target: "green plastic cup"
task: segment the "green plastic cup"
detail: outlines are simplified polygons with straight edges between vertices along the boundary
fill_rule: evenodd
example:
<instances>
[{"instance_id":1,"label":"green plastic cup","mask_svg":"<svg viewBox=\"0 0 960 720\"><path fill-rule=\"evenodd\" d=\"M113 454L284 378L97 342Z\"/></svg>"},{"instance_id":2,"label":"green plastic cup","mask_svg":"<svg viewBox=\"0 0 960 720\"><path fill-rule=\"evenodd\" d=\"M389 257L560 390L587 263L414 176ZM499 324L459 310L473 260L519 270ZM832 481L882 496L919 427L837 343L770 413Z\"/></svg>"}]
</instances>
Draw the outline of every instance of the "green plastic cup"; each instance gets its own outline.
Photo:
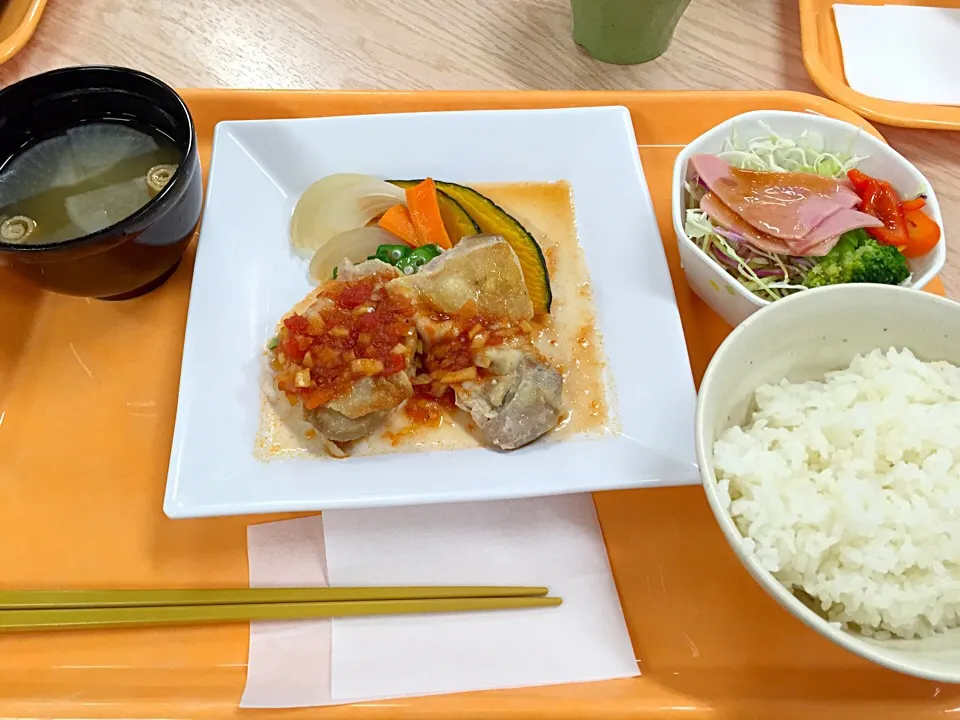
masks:
<instances>
[{"instance_id":1,"label":"green plastic cup","mask_svg":"<svg viewBox=\"0 0 960 720\"><path fill-rule=\"evenodd\" d=\"M639 64L655 59L665 52L672 38L678 22L691 0L571 0L573 13L573 39L596 59L613 64Z\"/></svg>"}]
</instances>

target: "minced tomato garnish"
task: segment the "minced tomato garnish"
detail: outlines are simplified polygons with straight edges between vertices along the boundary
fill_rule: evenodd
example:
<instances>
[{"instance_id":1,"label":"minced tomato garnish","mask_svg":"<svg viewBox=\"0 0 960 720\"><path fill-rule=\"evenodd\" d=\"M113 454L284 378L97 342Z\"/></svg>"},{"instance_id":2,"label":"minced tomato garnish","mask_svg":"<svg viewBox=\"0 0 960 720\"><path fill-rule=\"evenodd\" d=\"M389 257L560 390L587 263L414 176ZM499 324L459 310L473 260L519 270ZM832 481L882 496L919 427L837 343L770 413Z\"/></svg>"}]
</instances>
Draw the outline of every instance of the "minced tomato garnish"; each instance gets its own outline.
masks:
<instances>
[{"instance_id":1,"label":"minced tomato garnish","mask_svg":"<svg viewBox=\"0 0 960 720\"><path fill-rule=\"evenodd\" d=\"M513 338L529 333L530 329L528 324L515 325L468 310L453 316L436 311L431 316L431 328L436 331L437 337L428 342L423 359L423 370L436 380L450 384L472 379L465 374L476 372L476 355L485 348L500 345Z\"/></svg>"},{"instance_id":2,"label":"minced tomato garnish","mask_svg":"<svg viewBox=\"0 0 960 720\"><path fill-rule=\"evenodd\" d=\"M277 339L273 360L278 386L295 403L299 398L307 409L314 409L345 395L357 380L364 377L392 375L406 369L412 353L410 338L415 334L413 305L407 298L385 292L382 279L375 277L331 283L318 294L318 301L304 312L286 317Z\"/></svg>"}]
</instances>

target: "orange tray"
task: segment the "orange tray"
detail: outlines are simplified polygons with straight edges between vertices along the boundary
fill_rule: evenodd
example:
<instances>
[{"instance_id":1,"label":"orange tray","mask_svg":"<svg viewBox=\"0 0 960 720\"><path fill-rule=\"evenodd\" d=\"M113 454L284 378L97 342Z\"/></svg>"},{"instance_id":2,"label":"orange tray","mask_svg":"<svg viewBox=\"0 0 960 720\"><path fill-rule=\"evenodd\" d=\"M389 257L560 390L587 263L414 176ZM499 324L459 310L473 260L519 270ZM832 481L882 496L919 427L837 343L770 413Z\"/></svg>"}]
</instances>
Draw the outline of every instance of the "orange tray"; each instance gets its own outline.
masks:
<instances>
[{"instance_id":1,"label":"orange tray","mask_svg":"<svg viewBox=\"0 0 960 720\"><path fill-rule=\"evenodd\" d=\"M835 0L799 0L803 60L811 79L827 96L871 120L892 126L946 130L960 130L960 107L898 102L874 98L855 91L847 84L844 73L840 41L832 9ZM847 4L870 5L896 4L919 6L954 7L960 8L960 0L860 0L841 0Z\"/></svg>"},{"instance_id":2,"label":"orange tray","mask_svg":"<svg viewBox=\"0 0 960 720\"><path fill-rule=\"evenodd\" d=\"M33 35L37 28L47 0L0 0L0 64L4 63L18 53Z\"/></svg>"},{"instance_id":3,"label":"orange tray","mask_svg":"<svg viewBox=\"0 0 960 720\"><path fill-rule=\"evenodd\" d=\"M940 687L877 668L829 643L786 613L749 578L724 540L698 487L597 493L596 502L623 608L644 676L630 680L424 698L321 709L254 711L236 709L245 679L248 625L0 636L0 717L249 718L517 718L824 717L828 715L927 718L960 704L960 688ZM108 303L44 294L0 273L0 582L7 588L246 586L246 525L279 516L169 521L161 509L175 411L182 343L193 264L193 252L160 290L134 301ZM762 108L809 110L863 124L852 112L822 98L793 93L343 93L186 90L184 95L195 117L204 168L208 162L214 125L221 120L478 108L531 108L622 104L630 109L673 278L696 378L729 330L684 284L670 218L670 169L680 146L734 114Z\"/></svg>"}]
</instances>

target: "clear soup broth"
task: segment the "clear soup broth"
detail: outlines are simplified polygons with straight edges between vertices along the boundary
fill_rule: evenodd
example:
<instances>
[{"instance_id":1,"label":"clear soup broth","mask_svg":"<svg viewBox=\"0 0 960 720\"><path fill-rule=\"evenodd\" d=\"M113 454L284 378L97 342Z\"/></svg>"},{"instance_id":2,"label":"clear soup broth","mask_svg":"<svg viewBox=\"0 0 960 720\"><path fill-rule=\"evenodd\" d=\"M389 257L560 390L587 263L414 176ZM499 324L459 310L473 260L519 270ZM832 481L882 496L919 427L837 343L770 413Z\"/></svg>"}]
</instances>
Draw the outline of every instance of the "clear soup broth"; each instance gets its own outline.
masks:
<instances>
[{"instance_id":1,"label":"clear soup broth","mask_svg":"<svg viewBox=\"0 0 960 720\"><path fill-rule=\"evenodd\" d=\"M81 125L31 145L7 161L0 170L0 242L19 244L43 244L64 242L100 231L125 219L141 208L167 184L182 160L182 155L171 139L157 132L118 122L96 122Z\"/></svg>"}]
</instances>

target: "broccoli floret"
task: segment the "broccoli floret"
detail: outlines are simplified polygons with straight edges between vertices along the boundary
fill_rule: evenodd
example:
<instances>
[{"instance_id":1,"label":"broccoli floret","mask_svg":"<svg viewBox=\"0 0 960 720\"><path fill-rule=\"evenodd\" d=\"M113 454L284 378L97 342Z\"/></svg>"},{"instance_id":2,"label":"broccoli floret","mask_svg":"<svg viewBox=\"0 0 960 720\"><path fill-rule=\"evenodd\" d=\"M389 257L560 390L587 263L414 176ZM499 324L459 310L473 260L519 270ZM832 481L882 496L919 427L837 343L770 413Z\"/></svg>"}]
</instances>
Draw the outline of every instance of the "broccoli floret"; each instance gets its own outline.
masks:
<instances>
[{"instance_id":1,"label":"broccoli floret","mask_svg":"<svg viewBox=\"0 0 960 720\"><path fill-rule=\"evenodd\" d=\"M906 259L896 247L880 244L864 230L858 229L844 234L835 247L814 266L804 277L803 284L809 288L846 283L873 283L897 285L906 280L910 274Z\"/></svg>"},{"instance_id":2,"label":"broccoli floret","mask_svg":"<svg viewBox=\"0 0 960 720\"><path fill-rule=\"evenodd\" d=\"M896 247L889 245L882 245L871 239L870 245L858 248L855 252L855 258L850 282L857 283L874 283L894 285L898 285L906 280L910 275L906 259Z\"/></svg>"},{"instance_id":3,"label":"broccoli floret","mask_svg":"<svg viewBox=\"0 0 960 720\"><path fill-rule=\"evenodd\" d=\"M850 282L853 272L853 265L852 261L859 244L859 239L851 232L843 235L831 251L806 273L802 283L809 288L819 287Z\"/></svg>"}]
</instances>

